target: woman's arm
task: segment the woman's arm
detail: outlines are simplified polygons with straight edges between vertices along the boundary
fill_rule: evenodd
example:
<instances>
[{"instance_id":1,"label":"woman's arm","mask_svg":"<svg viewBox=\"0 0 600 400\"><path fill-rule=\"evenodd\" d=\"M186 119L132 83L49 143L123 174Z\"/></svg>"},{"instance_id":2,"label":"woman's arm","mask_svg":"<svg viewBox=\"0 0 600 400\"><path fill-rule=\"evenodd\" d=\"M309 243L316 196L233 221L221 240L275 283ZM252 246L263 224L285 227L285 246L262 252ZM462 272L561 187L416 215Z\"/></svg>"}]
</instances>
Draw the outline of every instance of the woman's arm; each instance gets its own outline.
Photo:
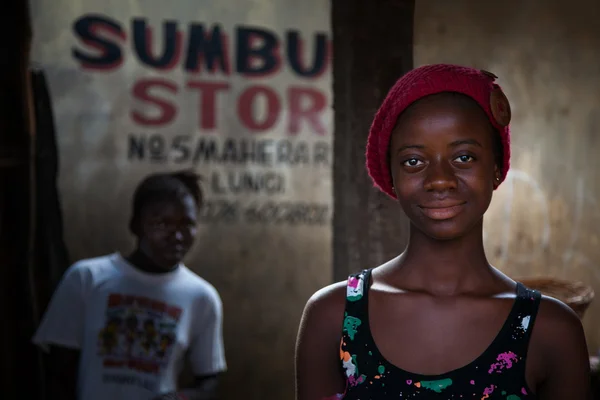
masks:
<instances>
[{"instance_id":1,"label":"woman's arm","mask_svg":"<svg viewBox=\"0 0 600 400\"><path fill-rule=\"evenodd\" d=\"M342 332L345 303L346 282L340 282L320 290L309 299L303 313L299 329L296 346L295 366L296 386L296 400L314 400L335 399L337 394L342 394L345 390L345 381L340 362L340 343Z\"/></svg>"},{"instance_id":2,"label":"woman's arm","mask_svg":"<svg viewBox=\"0 0 600 400\"><path fill-rule=\"evenodd\" d=\"M541 303L538 318L534 328L532 339L540 344L536 345L543 360L543 380L538 386L537 398L541 400L592 400L590 373L589 356L583 328L580 319L569 307L555 299L544 297Z\"/></svg>"}]
</instances>

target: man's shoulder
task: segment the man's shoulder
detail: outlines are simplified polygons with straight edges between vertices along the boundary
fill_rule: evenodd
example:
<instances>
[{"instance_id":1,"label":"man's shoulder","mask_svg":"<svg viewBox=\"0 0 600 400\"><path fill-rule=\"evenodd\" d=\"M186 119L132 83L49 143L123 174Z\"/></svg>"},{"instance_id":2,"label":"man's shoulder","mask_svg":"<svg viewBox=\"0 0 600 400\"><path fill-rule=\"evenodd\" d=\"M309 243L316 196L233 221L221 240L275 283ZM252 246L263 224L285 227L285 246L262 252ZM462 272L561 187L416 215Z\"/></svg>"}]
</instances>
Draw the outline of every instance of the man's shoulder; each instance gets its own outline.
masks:
<instances>
[{"instance_id":1,"label":"man's shoulder","mask_svg":"<svg viewBox=\"0 0 600 400\"><path fill-rule=\"evenodd\" d=\"M71 269L78 270L88 270L99 269L109 267L113 267L115 262L115 258L119 256L115 253L99 256L81 259L72 264Z\"/></svg>"},{"instance_id":2,"label":"man's shoulder","mask_svg":"<svg viewBox=\"0 0 600 400\"><path fill-rule=\"evenodd\" d=\"M87 281L94 281L112 274L116 271L115 264L117 262L118 254L114 253L106 255L78 260L69 267L65 272L63 279L81 279Z\"/></svg>"},{"instance_id":3,"label":"man's shoulder","mask_svg":"<svg viewBox=\"0 0 600 400\"><path fill-rule=\"evenodd\" d=\"M218 291L214 285L207 280L188 268L184 266L184 273L181 277L181 281L187 292L191 294L196 298L200 300L221 303L221 299Z\"/></svg>"}]
</instances>

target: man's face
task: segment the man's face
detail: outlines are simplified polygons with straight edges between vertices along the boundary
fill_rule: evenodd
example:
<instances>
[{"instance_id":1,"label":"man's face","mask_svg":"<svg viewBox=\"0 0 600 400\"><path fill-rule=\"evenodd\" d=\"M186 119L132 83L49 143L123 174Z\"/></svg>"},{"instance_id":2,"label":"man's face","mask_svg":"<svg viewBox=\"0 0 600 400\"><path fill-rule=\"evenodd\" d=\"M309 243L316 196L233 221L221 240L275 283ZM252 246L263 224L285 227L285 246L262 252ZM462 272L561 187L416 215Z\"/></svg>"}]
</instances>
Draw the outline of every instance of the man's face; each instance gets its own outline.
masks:
<instances>
[{"instance_id":1,"label":"man's face","mask_svg":"<svg viewBox=\"0 0 600 400\"><path fill-rule=\"evenodd\" d=\"M139 233L140 250L158 266L166 270L170 270L176 265L181 262L190 249L197 233L197 208L192 196L186 196L180 199L167 200L149 204L143 207L140 214Z\"/></svg>"}]
</instances>

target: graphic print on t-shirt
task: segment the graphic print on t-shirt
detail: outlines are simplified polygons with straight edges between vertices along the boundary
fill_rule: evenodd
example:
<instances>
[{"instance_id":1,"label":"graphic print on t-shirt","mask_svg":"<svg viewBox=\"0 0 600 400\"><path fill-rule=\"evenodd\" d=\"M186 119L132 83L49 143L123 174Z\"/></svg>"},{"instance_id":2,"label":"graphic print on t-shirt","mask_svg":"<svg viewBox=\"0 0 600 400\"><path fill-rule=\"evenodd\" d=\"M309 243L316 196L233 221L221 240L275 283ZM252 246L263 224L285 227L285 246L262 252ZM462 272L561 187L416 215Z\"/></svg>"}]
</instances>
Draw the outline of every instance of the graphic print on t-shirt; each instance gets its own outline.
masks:
<instances>
[{"instance_id":1,"label":"graphic print on t-shirt","mask_svg":"<svg viewBox=\"0 0 600 400\"><path fill-rule=\"evenodd\" d=\"M104 327L100 331L98 335L98 355L103 358L104 368L111 369L132 370L149 374L158 375L162 367L167 366L172 347L176 340L176 328L182 313L182 308L144 297L116 294L110 294L108 297Z\"/></svg>"}]
</instances>

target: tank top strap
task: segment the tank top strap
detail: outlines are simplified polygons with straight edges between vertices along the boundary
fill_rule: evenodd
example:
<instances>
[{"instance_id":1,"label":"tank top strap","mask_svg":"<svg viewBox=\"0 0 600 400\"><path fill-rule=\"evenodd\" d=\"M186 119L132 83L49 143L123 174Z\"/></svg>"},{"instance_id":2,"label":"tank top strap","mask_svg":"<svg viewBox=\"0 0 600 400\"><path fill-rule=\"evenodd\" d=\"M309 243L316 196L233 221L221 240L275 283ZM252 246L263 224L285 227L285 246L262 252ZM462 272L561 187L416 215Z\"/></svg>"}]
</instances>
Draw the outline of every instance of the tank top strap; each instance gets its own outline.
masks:
<instances>
[{"instance_id":1,"label":"tank top strap","mask_svg":"<svg viewBox=\"0 0 600 400\"><path fill-rule=\"evenodd\" d=\"M365 365L362 363L372 360L369 349L366 345L370 342L371 338L368 321L368 294L371 276L371 270L369 269L349 276L346 287L346 294L345 309L341 342L340 343L340 354L342 366L346 377L347 388L362 384L366 381L366 375L358 370Z\"/></svg>"},{"instance_id":2,"label":"tank top strap","mask_svg":"<svg viewBox=\"0 0 600 400\"><path fill-rule=\"evenodd\" d=\"M359 273L351 274L348 278L346 289L346 301L345 312L347 316L350 316L361 320L368 315L368 291L370 283L371 273L371 269L365 269Z\"/></svg>"},{"instance_id":3,"label":"tank top strap","mask_svg":"<svg viewBox=\"0 0 600 400\"><path fill-rule=\"evenodd\" d=\"M510 340L511 346L517 354L525 358L527 354L530 339L542 296L540 292L527 288L521 283L517 281L517 295L513 309L510 318L510 328L509 333L510 337L505 340Z\"/></svg>"}]
</instances>

